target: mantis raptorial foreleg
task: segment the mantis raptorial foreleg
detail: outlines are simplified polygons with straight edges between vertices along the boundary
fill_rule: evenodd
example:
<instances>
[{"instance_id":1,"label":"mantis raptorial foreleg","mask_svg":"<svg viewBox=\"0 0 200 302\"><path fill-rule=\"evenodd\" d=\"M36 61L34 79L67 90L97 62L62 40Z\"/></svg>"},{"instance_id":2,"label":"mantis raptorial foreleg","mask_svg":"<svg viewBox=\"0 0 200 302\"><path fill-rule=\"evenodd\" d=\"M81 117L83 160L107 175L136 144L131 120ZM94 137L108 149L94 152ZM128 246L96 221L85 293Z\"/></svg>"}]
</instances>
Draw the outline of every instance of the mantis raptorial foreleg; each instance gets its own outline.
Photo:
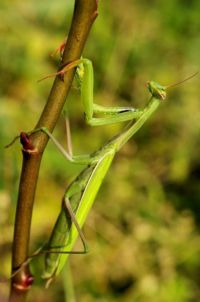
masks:
<instances>
[{"instance_id":1,"label":"mantis raptorial foreleg","mask_svg":"<svg viewBox=\"0 0 200 302\"><path fill-rule=\"evenodd\" d=\"M142 110L137 109L130 107L106 107L98 105L93 102L93 88L94 84L93 67L91 61L83 58L75 61L65 66L58 72L54 74L47 76L41 80L54 76L59 75L64 76L65 73L71 69L76 67L82 64L83 66L83 73L78 74L81 79L81 98L83 105L85 114L85 118L87 123L92 126L96 126L112 124L131 120L136 119L142 114ZM94 114L102 114L106 117L94 117Z\"/></svg>"}]
</instances>

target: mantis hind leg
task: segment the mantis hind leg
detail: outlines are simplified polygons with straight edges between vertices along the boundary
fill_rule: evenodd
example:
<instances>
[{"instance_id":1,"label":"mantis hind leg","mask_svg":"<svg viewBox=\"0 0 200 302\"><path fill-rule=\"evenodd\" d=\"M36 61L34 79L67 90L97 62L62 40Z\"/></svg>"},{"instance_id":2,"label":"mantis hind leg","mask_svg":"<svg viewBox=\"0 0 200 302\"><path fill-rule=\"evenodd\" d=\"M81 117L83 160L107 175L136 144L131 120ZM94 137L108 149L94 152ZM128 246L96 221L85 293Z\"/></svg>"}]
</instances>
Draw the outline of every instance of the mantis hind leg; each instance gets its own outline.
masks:
<instances>
[{"instance_id":1,"label":"mantis hind leg","mask_svg":"<svg viewBox=\"0 0 200 302\"><path fill-rule=\"evenodd\" d=\"M11 279L17 274L26 266L36 257L45 254L85 254L89 251L85 237L77 221L74 213L73 212L69 199L66 196L64 199L64 204L66 208L67 212L67 213L70 217L72 222L75 226L80 237L81 241L83 245L83 250L73 251L63 251L59 249L66 247L64 246L54 247L50 247L46 244L42 246L38 249L30 256L17 268L15 270L9 278L0 278L0 283L8 282ZM52 275L52 278L49 278L50 281L53 277ZM51 282L49 281L48 285Z\"/></svg>"},{"instance_id":2,"label":"mantis hind leg","mask_svg":"<svg viewBox=\"0 0 200 302\"><path fill-rule=\"evenodd\" d=\"M64 203L69 214L71 218L71 219L75 226L82 242L84 249L83 251L82 251L77 252L83 254L88 252L88 248L86 240L84 235L77 221L74 213L71 206L69 199L66 196L64 199ZM73 250L72 253L74 253ZM76 250L75 253L77 253Z\"/></svg>"},{"instance_id":3,"label":"mantis hind leg","mask_svg":"<svg viewBox=\"0 0 200 302\"><path fill-rule=\"evenodd\" d=\"M88 248L87 245L86 240L80 226L79 225L77 221L69 200L68 197L65 196L63 200L63 204L65 208L62 208L62 211L66 209L67 220L70 219L70 227L69 234L66 236L70 236L70 232L73 225L73 223L79 235L83 245L83 250L72 251L72 250L66 251L68 250L63 250L61 249L67 247L67 242L69 238L70 241L70 237L66 237L65 244L54 247L48 247L46 251L42 251L47 253L47 258L49 253L50 254L59 254L57 255L66 254L84 254L88 252ZM48 271L44 273L43 278L47 280L46 285L47 288L54 278L57 272L59 264L58 265L59 261L52 270L50 274L49 275Z\"/></svg>"},{"instance_id":4,"label":"mantis hind leg","mask_svg":"<svg viewBox=\"0 0 200 302\"><path fill-rule=\"evenodd\" d=\"M83 245L83 250L74 251L70 251L60 250L66 246L67 245L62 245L54 247L48 247L46 246L43 250L38 252L37 255L40 254L44 253L55 254L85 254L88 252L88 248L85 237L77 221L69 200L68 197L64 197L64 205L66 209L66 214L70 216L71 221L74 225L78 233L80 238ZM35 252L31 257L35 257L36 256Z\"/></svg>"}]
</instances>

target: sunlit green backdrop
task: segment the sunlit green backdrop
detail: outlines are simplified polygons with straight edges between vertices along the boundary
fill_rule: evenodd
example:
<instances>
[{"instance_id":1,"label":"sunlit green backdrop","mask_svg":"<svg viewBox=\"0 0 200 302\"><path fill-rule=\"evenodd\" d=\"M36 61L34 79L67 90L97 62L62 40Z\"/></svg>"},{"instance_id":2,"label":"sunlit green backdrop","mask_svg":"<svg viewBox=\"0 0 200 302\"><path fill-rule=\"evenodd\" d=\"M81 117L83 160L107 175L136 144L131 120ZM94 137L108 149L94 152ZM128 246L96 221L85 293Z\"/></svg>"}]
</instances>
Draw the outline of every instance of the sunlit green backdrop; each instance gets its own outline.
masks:
<instances>
[{"instance_id":1,"label":"sunlit green backdrop","mask_svg":"<svg viewBox=\"0 0 200 302\"><path fill-rule=\"evenodd\" d=\"M169 90L167 100L142 129L117 155L99 193L93 209L84 228L84 232L91 250L88 255L70 257L71 270L77 301L84 302L148 302L198 302L200 294L200 237L199 233L200 221L200 160L199 156L200 136L200 75L181 86ZM105 105L124 105L141 107L145 105L149 96L146 87L146 81L153 79L165 85L181 80L200 69L200 0L170 0L166 1L130 0L99 0L99 16L95 22L83 55L93 61L95 73L95 102ZM37 0L13 1L1 0L0 9L0 139L0 247L0 274L9 276L13 226L21 162L21 154L19 142L6 151L2 148L17 134L22 130L27 131L33 129L45 104L53 79L49 79L38 84L37 80L49 73L55 72L59 61L58 57L51 58L50 54L61 44L67 34L74 4L72 0L42 1ZM36 197L32 227L30 254L39 246L47 240L59 211L63 192L70 182L82 168L68 164L51 143L49 143L42 164ZM68 101L72 130L74 153L79 154L93 151L121 129L121 125L92 128L85 125L78 89L75 83ZM69 287L69 279L65 276L58 278L47 291L40 278L42 258L39 262L35 260L32 268L36 275L36 280L27 301L46 301L65 302L65 288ZM61 117L55 132L56 137L65 145L64 119ZM0 284L0 294L5 297L8 292L8 284Z\"/></svg>"}]
</instances>

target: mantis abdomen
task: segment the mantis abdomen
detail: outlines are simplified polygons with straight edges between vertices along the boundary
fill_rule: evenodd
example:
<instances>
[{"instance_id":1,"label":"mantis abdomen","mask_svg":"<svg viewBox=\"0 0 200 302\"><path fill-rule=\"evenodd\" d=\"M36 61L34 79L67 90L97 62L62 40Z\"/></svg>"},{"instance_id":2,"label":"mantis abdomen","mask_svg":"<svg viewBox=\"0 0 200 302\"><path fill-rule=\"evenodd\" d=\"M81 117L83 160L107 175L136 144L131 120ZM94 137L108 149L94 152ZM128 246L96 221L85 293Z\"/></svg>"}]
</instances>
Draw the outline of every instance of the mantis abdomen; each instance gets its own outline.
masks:
<instances>
[{"instance_id":1,"label":"mantis abdomen","mask_svg":"<svg viewBox=\"0 0 200 302\"><path fill-rule=\"evenodd\" d=\"M70 253L73 253L72 250L79 233L71 218L71 213L69 213L65 205L65 200L69 200L73 212L80 228L82 227L91 208L103 180L110 166L115 153L111 150L108 151L96 164L93 164L85 168L71 184L68 188L63 198L62 208L50 238L48 245L49 253L47 253L45 264L45 270L43 274L43 279L48 279L58 274L62 269Z\"/></svg>"}]
</instances>

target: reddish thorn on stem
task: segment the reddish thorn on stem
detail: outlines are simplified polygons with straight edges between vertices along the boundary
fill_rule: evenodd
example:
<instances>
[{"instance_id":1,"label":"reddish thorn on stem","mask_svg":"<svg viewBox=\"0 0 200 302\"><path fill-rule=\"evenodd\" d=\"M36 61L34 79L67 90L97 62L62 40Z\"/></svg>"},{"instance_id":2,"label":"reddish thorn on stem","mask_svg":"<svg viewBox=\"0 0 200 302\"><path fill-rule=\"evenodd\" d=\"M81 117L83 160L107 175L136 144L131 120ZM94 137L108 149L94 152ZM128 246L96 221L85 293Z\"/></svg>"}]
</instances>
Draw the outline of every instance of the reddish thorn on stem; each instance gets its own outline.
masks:
<instances>
[{"instance_id":1,"label":"reddish thorn on stem","mask_svg":"<svg viewBox=\"0 0 200 302\"><path fill-rule=\"evenodd\" d=\"M19 290L20 291L24 291L28 290L33 283L34 279L34 277L30 274L26 275L28 274L23 274L22 278L20 283L15 283L13 284L15 288Z\"/></svg>"},{"instance_id":2,"label":"reddish thorn on stem","mask_svg":"<svg viewBox=\"0 0 200 302\"><path fill-rule=\"evenodd\" d=\"M64 44L63 42L59 49L61 59L62 57L66 43L65 41Z\"/></svg>"},{"instance_id":3,"label":"reddish thorn on stem","mask_svg":"<svg viewBox=\"0 0 200 302\"><path fill-rule=\"evenodd\" d=\"M66 39L51 55L51 57L52 57L58 53L59 51L60 54L61 59L62 57L66 43Z\"/></svg>"},{"instance_id":4,"label":"reddish thorn on stem","mask_svg":"<svg viewBox=\"0 0 200 302\"><path fill-rule=\"evenodd\" d=\"M30 140L30 136L26 133L25 132L21 132L20 135L20 141L23 147L23 151L24 151L28 153L32 153L36 152L36 148L34 146L31 142Z\"/></svg>"}]
</instances>

